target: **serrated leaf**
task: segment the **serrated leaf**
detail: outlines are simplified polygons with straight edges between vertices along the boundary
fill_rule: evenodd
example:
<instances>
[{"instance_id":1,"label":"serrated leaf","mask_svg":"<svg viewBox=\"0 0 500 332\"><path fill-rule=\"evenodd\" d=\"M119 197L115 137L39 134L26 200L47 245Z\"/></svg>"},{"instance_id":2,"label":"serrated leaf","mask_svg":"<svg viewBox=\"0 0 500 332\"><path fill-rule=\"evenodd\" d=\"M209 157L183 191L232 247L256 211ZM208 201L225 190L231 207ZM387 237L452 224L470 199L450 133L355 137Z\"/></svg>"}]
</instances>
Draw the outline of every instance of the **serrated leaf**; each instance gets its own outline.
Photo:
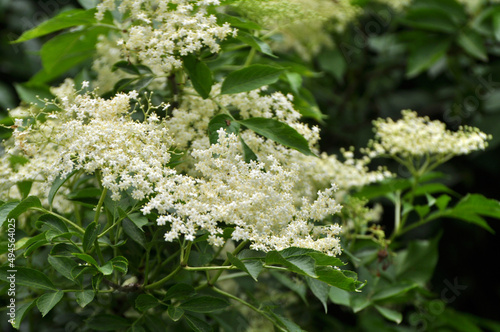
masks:
<instances>
[{"instance_id":1,"label":"serrated leaf","mask_svg":"<svg viewBox=\"0 0 500 332\"><path fill-rule=\"evenodd\" d=\"M293 128L287 124L274 119L256 117L253 118L237 121L242 125L260 135L291 148L310 156L315 156L315 154L310 150L308 141Z\"/></svg>"},{"instance_id":2,"label":"serrated leaf","mask_svg":"<svg viewBox=\"0 0 500 332\"><path fill-rule=\"evenodd\" d=\"M83 308L91 302L92 302L95 296L95 294L94 290L82 290L84 291L76 292L75 293L75 294L76 301L79 305L82 309Z\"/></svg>"},{"instance_id":3,"label":"serrated leaf","mask_svg":"<svg viewBox=\"0 0 500 332\"><path fill-rule=\"evenodd\" d=\"M194 89L198 92L203 99L209 98L213 83L212 72L206 64L205 62L199 61L194 55L190 55L183 58L184 67L187 71Z\"/></svg>"},{"instance_id":4,"label":"serrated leaf","mask_svg":"<svg viewBox=\"0 0 500 332\"><path fill-rule=\"evenodd\" d=\"M413 8L407 12L407 14L401 21L402 23L411 27L426 30L446 33L453 34L456 30L458 28L451 15L445 11L438 8L421 7L419 8Z\"/></svg>"},{"instance_id":5,"label":"serrated leaf","mask_svg":"<svg viewBox=\"0 0 500 332\"><path fill-rule=\"evenodd\" d=\"M267 265L273 265L277 264L282 265L286 267L291 271L299 274L312 277L317 278L315 271L315 262L313 258L305 255L301 256L293 256L285 258L279 252L275 251L271 251L266 254L265 261Z\"/></svg>"},{"instance_id":6,"label":"serrated leaf","mask_svg":"<svg viewBox=\"0 0 500 332\"><path fill-rule=\"evenodd\" d=\"M84 252L88 252L94 244L99 234L100 227L99 226L96 222L93 222L89 224L85 230L84 236L83 239L82 248Z\"/></svg>"},{"instance_id":7,"label":"serrated leaf","mask_svg":"<svg viewBox=\"0 0 500 332\"><path fill-rule=\"evenodd\" d=\"M262 262L259 260L254 260L242 261L230 253L228 251L227 256L231 264L235 266L239 269L242 270L247 273L256 281L258 276L262 270L263 268Z\"/></svg>"},{"instance_id":8,"label":"serrated leaf","mask_svg":"<svg viewBox=\"0 0 500 332\"><path fill-rule=\"evenodd\" d=\"M330 286L327 284L319 280L308 277L306 277L306 281L313 294L318 298L323 305L325 312L326 314L327 312L327 303L329 296L329 292Z\"/></svg>"},{"instance_id":9,"label":"serrated leaf","mask_svg":"<svg viewBox=\"0 0 500 332\"><path fill-rule=\"evenodd\" d=\"M303 332L303 330L295 323L287 318L284 317L273 312L270 313L286 328L286 331L293 332Z\"/></svg>"},{"instance_id":10,"label":"serrated leaf","mask_svg":"<svg viewBox=\"0 0 500 332\"><path fill-rule=\"evenodd\" d=\"M41 313L43 318L55 305L57 305L63 297L64 293L63 291L56 291L58 292L54 292L46 293L40 296L37 301L37 306Z\"/></svg>"},{"instance_id":11,"label":"serrated leaf","mask_svg":"<svg viewBox=\"0 0 500 332\"><path fill-rule=\"evenodd\" d=\"M403 318L401 313L391 309L377 305L375 305L376 310L383 316L387 319L391 321L395 322L398 324L400 324Z\"/></svg>"},{"instance_id":12,"label":"serrated leaf","mask_svg":"<svg viewBox=\"0 0 500 332\"><path fill-rule=\"evenodd\" d=\"M175 299L182 300L190 297L196 293L195 289L190 285L183 283L177 283L168 289L166 295L164 299L164 301L172 299Z\"/></svg>"},{"instance_id":13,"label":"serrated leaf","mask_svg":"<svg viewBox=\"0 0 500 332\"><path fill-rule=\"evenodd\" d=\"M32 187L33 181L22 181L17 183L17 186L21 195L22 199L24 199L28 197Z\"/></svg>"},{"instance_id":14,"label":"serrated leaf","mask_svg":"<svg viewBox=\"0 0 500 332\"><path fill-rule=\"evenodd\" d=\"M311 252L306 254L314 259L317 266L325 265L326 266L342 266L347 264L343 262L338 258L327 255L321 252Z\"/></svg>"},{"instance_id":15,"label":"serrated leaf","mask_svg":"<svg viewBox=\"0 0 500 332\"><path fill-rule=\"evenodd\" d=\"M441 213L440 216L456 218L473 223L485 229L494 234L494 231L481 216L486 216L498 219L500 219L500 202L496 200L487 198L479 194L468 194L454 207L446 210Z\"/></svg>"},{"instance_id":16,"label":"serrated leaf","mask_svg":"<svg viewBox=\"0 0 500 332\"><path fill-rule=\"evenodd\" d=\"M89 318L86 322L86 326L92 330L101 331L115 331L126 328L130 326L130 324L127 319L119 316L107 314L100 314Z\"/></svg>"},{"instance_id":17,"label":"serrated leaf","mask_svg":"<svg viewBox=\"0 0 500 332\"><path fill-rule=\"evenodd\" d=\"M49 191L48 198L48 202L50 206L52 206L53 200L58 191L63 184L77 172L77 170L74 170L63 178L59 176L55 179Z\"/></svg>"},{"instance_id":18,"label":"serrated leaf","mask_svg":"<svg viewBox=\"0 0 500 332\"><path fill-rule=\"evenodd\" d=\"M149 294L141 294L136 298L135 303L135 308L140 311L145 311L149 309L153 308L159 305L160 304L157 298Z\"/></svg>"},{"instance_id":19,"label":"serrated leaf","mask_svg":"<svg viewBox=\"0 0 500 332\"><path fill-rule=\"evenodd\" d=\"M43 22L34 28L25 32L16 40L12 43L17 43L22 42L49 34L56 31L80 25L90 25L96 23L95 14L96 10L90 10L74 9L63 12L48 20Z\"/></svg>"},{"instance_id":20,"label":"serrated leaf","mask_svg":"<svg viewBox=\"0 0 500 332\"><path fill-rule=\"evenodd\" d=\"M206 322L194 316L186 314L184 317L185 317L188 324L192 329L193 331L198 332L211 332L212 330L211 326Z\"/></svg>"},{"instance_id":21,"label":"serrated leaf","mask_svg":"<svg viewBox=\"0 0 500 332\"><path fill-rule=\"evenodd\" d=\"M218 24L222 26L225 22L230 23L233 27L246 29L251 30L261 30L262 28L260 25L254 22L242 17L238 17L229 15L222 13L217 13L216 15ZM238 31L238 36L240 33L240 31Z\"/></svg>"},{"instance_id":22,"label":"serrated leaf","mask_svg":"<svg viewBox=\"0 0 500 332\"><path fill-rule=\"evenodd\" d=\"M231 116L227 114L219 114L212 118L209 123L208 128L208 132L209 136L210 144L217 144L219 137L217 131L221 128L225 129L227 134L234 133L232 134L238 135L240 127L240 124Z\"/></svg>"},{"instance_id":23,"label":"serrated leaf","mask_svg":"<svg viewBox=\"0 0 500 332\"><path fill-rule=\"evenodd\" d=\"M78 265L75 261L67 257L61 256L63 257L57 257L49 255L47 259L50 265L59 273L63 276L72 281L74 281L74 279L71 273L72 269Z\"/></svg>"},{"instance_id":24,"label":"serrated leaf","mask_svg":"<svg viewBox=\"0 0 500 332\"><path fill-rule=\"evenodd\" d=\"M36 304L36 299L31 300L31 301L17 305L16 308L16 317L13 324L12 325L15 329L19 329L22 321L26 315Z\"/></svg>"},{"instance_id":25,"label":"serrated leaf","mask_svg":"<svg viewBox=\"0 0 500 332\"><path fill-rule=\"evenodd\" d=\"M221 90L221 94L232 94L254 90L265 85L267 85L275 83L283 72L283 69L266 65L255 64L230 73L225 79L222 84Z\"/></svg>"},{"instance_id":26,"label":"serrated leaf","mask_svg":"<svg viewBox=\"0 0 500 332\"><path fill-rule=\"evenodd\" d=\"M194 298L190 299L180 304L179 307L184 310L189 311L200 313L208 313L226 308L230 304L225 300L220 298L209 296L201 296Z\"/></svg>"},{"instance_id":27,"label":"serrated leaf","mask_svg":"<svg viewBox=\"0 0 500 332\"><path fill-rule=\"evenodd\" d=\"M348 271L340 271L334 268L329 267L325 266L318 266L316 269L317 279L326 283L331 286L337 287L344 290L351 291L358 291L363 284L363 283L352 277L346 275Z\"/></svg>"},{"instance_id":28,"label":"serrated leaf","mask_svg":"<svg viewBox=\"0 0 500 332\"><path fill-rule=\"evenodd\" d=\"M169 306L167 310L167 313L170 318L174 321L178 321L184 314L184 310L174 306Z\"/></svg>"},{"instance_id":29,"label":"serrated leaf","mask_svg":"<svg viewBox=\"0 0 500 332\"><path fill-rule=\"evenodd\" d=\"M122 221L122 227L124 231L132 240L140 245L144 248L146 248L147 242L144 232L140 229L131 221L127 218Z\"/></svg>"},{"instance_id":30,"label":"serrated leaf","mask_svg":"<svg viewBox=\"0 0 500 332\"><path fill-rule=\"evenodd\" d=\"M25 267L17 266L15 274L16 284L20 285L44 290L57 291L57 289L47 276L43 273L37 270ZM8 282L7 276L8 276L12 273L8 272L8 267L0 267L0 280Z\"/></svg>"}]
</instances>

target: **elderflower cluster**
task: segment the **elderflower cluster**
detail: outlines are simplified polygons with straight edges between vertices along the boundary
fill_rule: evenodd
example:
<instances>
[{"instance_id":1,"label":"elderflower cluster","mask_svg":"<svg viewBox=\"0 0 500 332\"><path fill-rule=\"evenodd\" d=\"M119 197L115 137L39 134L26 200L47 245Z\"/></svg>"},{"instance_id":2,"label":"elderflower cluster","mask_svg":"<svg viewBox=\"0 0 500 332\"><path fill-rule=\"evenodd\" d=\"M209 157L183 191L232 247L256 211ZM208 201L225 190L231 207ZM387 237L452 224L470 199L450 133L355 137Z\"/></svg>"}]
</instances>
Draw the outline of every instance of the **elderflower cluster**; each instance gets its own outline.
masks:
<instances>
[{"instance_id":1,"label":"elderflower cluster","mask_svg":"<svg viewBox=\"0 0 500 332\"><path fill-rule=\"evenodd\" d=\"M235 35L237 31L230 27L227 23L222 26L217 25L215 16L208 13L208 7L221 4L219 0L123 0L118 2L114 0L105 0L97 5L96 19L102 20L106 11L112 11L117 10L122 16L122 22L116 22L120 29L120 37L115 41L116 45L109 48L114 52L115 48L119 47L123 53L121 57L147 66L157 75L167 75L182 66L182 61L181 57L199 51L203 48L207 48L213 53L219 52L220 47L218 42L231 34ZM93 67L101 68L98 64Z\"/></svg>"},{"instance_id":2,"label":"elderflower cluster","mask_svg":"<svg viewBox=\"0 0 500 332\"><path fill-rule=\"evenodd\" d=\"M266 87L248 92L228 95L219 95L220 84L215 84L212 89L213 100L200 98L189 88L185 89L185 94L179 107L173 110L172 115L166 122L172 136L176 138L176 143L179 148L188 151L196 149L207 149L210 145L207 134L209 122L211 118L223 111L220 107L237 111L240 118L245 119L253 117L260 117L276 119L289 125L306 138L312 151L318 154L319 127L310 127L300 122L301 114L293 108L293 96L275 92L266 95ZM296 183L294 202L300 205L302 196L314 198L319 189L326 189L333 183L337 184L341 192L345 192L354 187L358 187L381 180L391 175L383 170L369 171L367 166L371 160L367 157L360 159L356 159L348 153L345 156L345 161L341 162L336 156L323 153L320 157L308 156L256 134L253 130L247 130L242 127L240 131L240 136L261 161L265 161L268 155L274 156L279 163L285 167L290 168L294 164L300 167L301 181ZM193 166L194 161L189 159L184 163L177 168L193 175L199 174Z\"/></svg>"},{"instance_id":3,"label":"elderflower cluster","mask_svg":"<svg viewBox=\"0 0 500 332\"><path fill-rule=\"evenodd\" d=\"M306 197L300 210L293 202L293 188L299 180L297 167L291 168L283 168L273 156L268 156L265 162L245 162L241 153L239 139L233 134L227 135L224 129L219 129L219 142L206 149L192 151L196 169L202 174L200 178L192 178L182 183L176 183L177 179L164 178L157 185L156 190L157 194L142 209L143 213L147 214L154 209L160 213L158 224L170 223L170 231L165 234L166 241L171 241L182 235L192 241L200 228L209 232L209 242L214 245L221 245L225 242L222 237L222 225L235 227L231 237L235 240L248 240L252 242L251 248L263 251L284 249L293 246L316 249L331 255L340 254L339 240L335 237L341 231L338 225L319 227L310 222L321 220L328 215L338 213L341 207L332 197L335 187L319 192L317 200L310 202Z\"/></svg>"},{"instance_id":4,"label":"elderflower cluster","mask_svg":"<svg viewBox=\"0 0 500 332\"><path fill-rule=\"evenodd\" d=\"M482 132L477 128L467 127L469 126L460 127L458 131L454 132L447 130L445 124L436 120L432 121L427 117L418 117L416 112L409 110L402 110L403 118L394 122L391 118L374 120L375 139L369 143L370 148L365 151L372 158L377 156L384 155L398 156L403 158L436 155L446 157L467 154L477 150L484 150L488 145L487 141L492 137Z\"/></svg>"},{"instance_id":5,"label":"elderflower cluster","mask_svg":"<svg viewBox=\"0 0 500 332\"><path fill-rule=\"evenodd\" d=\"M253 20L270 30L279 32L282 39L271 44L274 50L283 51L293 49L302 57L307 60L319 52L323 46L332 46L333 43L329 33L333 30L340 32L344 30L347 24L353 20L360 12L361 8L353 4L348 0L333 1L329 0L293 0L289 1L279 0L241 0L232 5L237 8L240 14Z\"/></svg>"}]
</instances>

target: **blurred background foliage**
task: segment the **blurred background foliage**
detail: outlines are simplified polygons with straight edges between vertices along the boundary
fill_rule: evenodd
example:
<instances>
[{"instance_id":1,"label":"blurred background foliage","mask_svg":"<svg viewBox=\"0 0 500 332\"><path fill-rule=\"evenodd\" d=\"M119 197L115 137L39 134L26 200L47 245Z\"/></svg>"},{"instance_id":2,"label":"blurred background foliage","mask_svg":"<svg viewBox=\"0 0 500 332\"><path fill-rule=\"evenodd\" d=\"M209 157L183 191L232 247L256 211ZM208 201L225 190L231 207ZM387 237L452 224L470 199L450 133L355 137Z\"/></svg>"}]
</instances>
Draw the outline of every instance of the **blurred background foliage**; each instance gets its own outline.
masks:
<instances>
[{"instance_id":1,"label":"blurred background foliage","mask_svg":"<svg viewBox=\"0 0 500 332\"><path fill-rule=\"evenodd\" d=\"M484 1L470 1L467 6L454 0L416 0L407 7L397 11L377 1L357 0L364 10L343 32L333 33L334 46L324 49L310 60L307 74L302 77L304 86L314 97L320 110L325 116L321 125L323 150L333 153L347 146L363 147L372 135L372 120L381 117L399 118L401 109L412 109L423 115L443 121L452 129L466 125L475 126L494 137L487 151L455 159L440 170L447 174L448 185L460 194L481 193L488 197L500 200L500 105L500 5ZM447 306L450 310L442 314L459 325L464 314L454 316L453 309L493 320L498 319L498 300L500 296L499 274L495 266L500 247L497 237L469 224L444 220L411 234L411 238L430 238L444 230L438 246L439 258L430 283L432 292L442 295L455 280L465 286ZM0 0L0 117L4 118L7 109L18 106L22 90L19 84L26 82L42 68L38 52L42 44L52 36L36 39L20 44L8 44L26 31L64 9L80 8L79 2L71 0ZM326 325L341 329L356 325L365 331L392 330L369 310L356 315L344 307L333 304L328 305L329 316L322 315L321 303L311 300L307 311L300 302L296 307L297 323L307 329L320 331ZM429 308L421 307L422 316L428 327L446 317L435 318ZM391 228L392 221L389 211L382 218L381 226ZM296 55L279 54L282 59L301 61ZM492 222L491 226L498 233L500 229L498 223ZM392 169L404 176L402 170ZM454 330L448 326L440 330Z\"/></svg>"}]
</instances>

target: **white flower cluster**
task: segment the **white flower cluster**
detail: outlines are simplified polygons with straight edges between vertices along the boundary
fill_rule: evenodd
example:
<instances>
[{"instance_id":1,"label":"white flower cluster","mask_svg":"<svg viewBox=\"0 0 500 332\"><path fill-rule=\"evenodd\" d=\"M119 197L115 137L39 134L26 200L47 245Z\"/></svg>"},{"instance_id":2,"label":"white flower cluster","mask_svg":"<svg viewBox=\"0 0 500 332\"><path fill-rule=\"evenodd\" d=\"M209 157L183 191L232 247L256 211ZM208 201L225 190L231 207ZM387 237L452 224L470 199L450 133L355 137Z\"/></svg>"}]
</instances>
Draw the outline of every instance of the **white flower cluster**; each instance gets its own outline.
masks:
<instances>
[{"instance_id":1,"label":"white flower cluster","mask_svg":"<svg viewBox=\"0 0 500 332\"><path fill-rule=\"evenodd\" d=\"M330 34L331 30L343 31L348 23L352 21L362 10L348 0L340 0L336 1L324 0L241 0L232 5L239 9L241 14L259 23L272 31L278 31L283 38L272 44L272 48L279 51L284 51L292 49L305 59L309 59L316 54L325 46L334 46Z\"/></svg>"},{"instance_id":2,"label":"white flower cluster","mask_svg":"<svg viewBox=\"0 0 500 332\"><path fill-rule=\"evenodd\" d=\"M467 154L477 150L484 150L488 145L487 141L492 138L479 130L479 129L466 126L460 127L458 131L454 132L447 130L445 124L437 120L432 121L427 117L418 117L416 112L409 110L402 110L403 119L395 121L391 119L379 119L373 122L375 133L375 139L369 143L370 148L365 151L371 158L382 155L398 156L403 158L436 155L446 157Z\"/></svg>"},{"instance_id":3,"label":"white flower cluster","mask_svg":"<svg viewBox=\"0 0 500 332\"><path fill-rule=\"evenodd\" d=\"M325 252L330 255L336 255L340 253L339 239L335 237L340 231L340 226L315 227L312 220L321 220L328 215L338 213L341 208L332 197L335 187L318 193L318 198L312 203L306 197L300 209L293 202L293 189L299 180L298 168L284 168L272 156L268 156L266 162L244 162L240 149L240 142L234 134L227 135L224 129L219 129L219 142L203 150L195 150L192 154L196 162L195 166L202 175L199 179L191 178L180 184L178 179L166 177L156 185L156 194L141 211L146 214L155 209L162 214L158 219L159 224L170 223L171 229L165 236L167 241L171 241L183 234L189 240L194 240L197 229L204 229L210 233L209 242L214 245L221 245L225 242L221 236L223 231L221 225L236 227L231 235L234 240L248 240L252 242L251 248L264 251L273 250L280 250L293 246L313 249Z\"/></svg>"},{"instance_id":4,"label":"white flower cluster","mask_svg":"<svg viewBox=\"0 0 500 332\"><path fill-rule=\"evenodd\" d=\"M286 96L279 92L265 94L265 88L243 93L228 95L219 95L220 84L215 84L212 90L214 100L201 98L188 88L178 109L174 109L172 117L167 120L167 125L179 148L189 151L196 149L207 149L210 144L207 134L210 119L222 111L221 106L227 109L237 110L242 119L257 117L272 118L286 123L306 138L310 147L314 152L318 152L317 144L319 140L319 127L310 127L299 121L301 117L300 113L294 109L291 95ZM256 155L260 161L265 161L268 155L274 156L279 163L285 167L291 167L292 162L300 168L301 181L296 183L294 201L300 205L302 196L315 197L318 190L330 187L332 183L338 184L340 190L345 192L354 187L358 187L381 180L391 175L383 170L369 171L367 166L370 161L367 157L363 159L355 159L350 155L346 154L346 161L340 162L335 155L321 154L320 158L306 155L258 135L253 131L240 128L240 135ZM193 166L194 161L190 161L180 165L180 169L193 175L198 174Z\"/></svg>"},{"instance_id":5,"label":"white flower cluster","mask_svg":"<svg viewBox=\"0 0 500 332\"><path fill-rule=\"evenodd\" d=\"M168 225L170 229L164 237L168 242L183 236L191 242L200 230L209 233L209 243L221 246L225 241L221 235L226 226L235 228L231 239L238 240L250 240L252 248L259 250L280 250L292 246L316 249L335 256L340 253L338 234L341 228L336 225L317 226L313 223L339 211L341 207L333 198L335 187L316 193L317 199L303 198L301 206L294 203L295 187L300 181L298 166L291 163L285 167L272 156L266 156L263 161L247 163L243 160L239 138L220 129L218 143L204 148L190 150L198 176L183 175L169 166L174 142L170 134L167 121L160 121L154 112L147 113L143 122L133 120L130 114L130 101L138 97L135 91L125 94L118 94L109 99L100 98L93 93L81 94L74 89L72 81L67 81L53 91L57 98L54 103L60 110L46 112L46 120L22 128L22 120L15 120L20 129L15 131L12 151L20 151L30 156L29 164L39 167L39 180L50 182L75 170L80 170L89 174L99 172L102 185L111 191L113 200L119 199L122 192L127 190L137 200L145 199L147 203L142 208L142 212L149 215L153 210L161 215L157 219L158 225ZM2 162L7 162L8 158L2 158Z\"/></svg>"},{"instance_id":6,"label":"white flower cluster","mask_svg":"<svg viewBox=\"0 0 500 332\"><path fill-rule=\"evenodd\" d=\"M218 41L224 39L230 34L236 35L236 31L227 24L219 26L214 15L209 15L207 11L210 6L221 4L218 0L123 0L118 3L114 0L103 0L97 7L96 17L100 20L104 17L104 12L116 10L123 15L124 21L116 23L121 30L121 37L116 41L116 45L121 47L123 52L122 58L136 61L151 68L156 75L166 75L182 66L182 61L181 57L198 51L205 47L209 48L212 53L218 52L220 48Z\"/></svg>"}]
</instances>

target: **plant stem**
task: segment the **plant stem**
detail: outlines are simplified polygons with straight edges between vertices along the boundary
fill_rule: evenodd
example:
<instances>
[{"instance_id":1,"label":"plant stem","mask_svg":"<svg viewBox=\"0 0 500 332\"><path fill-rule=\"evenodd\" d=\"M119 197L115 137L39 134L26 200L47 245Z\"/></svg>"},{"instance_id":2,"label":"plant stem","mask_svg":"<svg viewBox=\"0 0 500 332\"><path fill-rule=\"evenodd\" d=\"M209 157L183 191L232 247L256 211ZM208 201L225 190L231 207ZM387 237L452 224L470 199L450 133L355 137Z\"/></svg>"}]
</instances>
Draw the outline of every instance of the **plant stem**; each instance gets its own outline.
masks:
<instances>
[{"instance_id":1,"label":"plant stem","mask_svg":"<svg viewBox=\"0 0 500 332\"><path fill-rule=\"evenodd\" d=\"M235 249L232 254L235 256L236 255L249 243L249 240L246 240L239 244ZM224 270L220 270L208 283L208 285L215 285L219 277L220 277ZM230 264L229 259L226 259L222 265L222 266L226 266Z\"/></svg>"},{"instance_id":2,"label":"plant stem","mask_svg":"<svg viewBox=\"0 0 500 332\"><path fill-rule=\"evenodd\" d=\"M279 329L286 332L283 328L276 323L275 320L262 310L245 301L244 300L224 291L216 287L212 287L213 290L218 293L229 298L239 302L244 305L248 307L256 312L260 314L270 321Z\"/></svg>"},{"instance_id":3,"label":"plant stem","mask_svg":"<svg viewBox=\"0 0 500 332\"><path fill-rule=\"evenodd\" d=\"M50 214L62 220L70 225L76 229L83 234L85 233L85 230L81 227L76 224L70 220L58 214L48 210L47 210L43 208L33 207L30 209L34 210L49 214Z\"/></svg>"},{"instance_id":4,"label":"plant stem","mask_svg":"<svg viewBox=\"0 0 500 332\"><path fill-rule=\"evenodd\" d=\"M161 286L176 275L182 268L181 264L180 266L179 264L171 273L162 279L156 282L145 286L144 289L148 290L157 288Z\"/></svg>"}]
</instances>

